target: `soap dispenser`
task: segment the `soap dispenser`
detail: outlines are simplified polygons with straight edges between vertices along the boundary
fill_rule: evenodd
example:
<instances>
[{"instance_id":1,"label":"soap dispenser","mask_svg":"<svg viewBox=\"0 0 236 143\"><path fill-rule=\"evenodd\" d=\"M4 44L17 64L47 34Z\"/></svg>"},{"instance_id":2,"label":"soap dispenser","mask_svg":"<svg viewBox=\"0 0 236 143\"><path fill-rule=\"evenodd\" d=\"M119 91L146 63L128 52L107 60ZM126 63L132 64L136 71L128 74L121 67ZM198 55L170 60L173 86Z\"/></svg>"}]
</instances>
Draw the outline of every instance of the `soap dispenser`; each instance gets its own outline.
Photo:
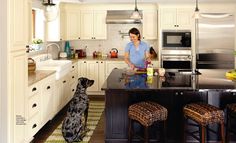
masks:
<instances>
[{"instance_id":1,"label":"soap dispenser","mask_svg":"<svg viewBox=\"0 0 236 143\"><path fill-rule=\"evenodd\" d=\"M70 58L71 56L71 49L69 41L66 41L65 43L65 47L64 52L68 53L67 54L67 57Z\"/></svg>"}]
</instances>

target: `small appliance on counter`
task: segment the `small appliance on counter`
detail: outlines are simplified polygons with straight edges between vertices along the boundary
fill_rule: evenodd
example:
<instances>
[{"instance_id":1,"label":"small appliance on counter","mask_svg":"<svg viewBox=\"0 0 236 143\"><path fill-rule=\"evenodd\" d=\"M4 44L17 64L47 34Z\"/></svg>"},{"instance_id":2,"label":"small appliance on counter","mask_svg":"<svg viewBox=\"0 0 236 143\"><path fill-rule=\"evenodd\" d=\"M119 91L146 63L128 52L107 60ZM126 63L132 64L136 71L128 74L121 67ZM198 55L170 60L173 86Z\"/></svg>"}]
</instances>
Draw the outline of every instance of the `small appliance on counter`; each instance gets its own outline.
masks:
<instances>
[{"instance_id":1,"label":"small appliance on counter","mask_svg":"<svg viewBox=\"0 0 236 143\"><path fill-rule=\"evenodd\" d=\"M86 49L76 49L75 52L75 54L77 54L79 58L86 57Z\"/></svg>"},{"instance_id":2,"label":"small appliance on counter","mask_svg":"<svg viewBox=\"0 0 236 143\"><path fill-rule=\"evenodd\" d=\"M112 48L110 52L110 57L113 58L118 58L118 50L116 48Z\"/></svg>"}]
</instances>

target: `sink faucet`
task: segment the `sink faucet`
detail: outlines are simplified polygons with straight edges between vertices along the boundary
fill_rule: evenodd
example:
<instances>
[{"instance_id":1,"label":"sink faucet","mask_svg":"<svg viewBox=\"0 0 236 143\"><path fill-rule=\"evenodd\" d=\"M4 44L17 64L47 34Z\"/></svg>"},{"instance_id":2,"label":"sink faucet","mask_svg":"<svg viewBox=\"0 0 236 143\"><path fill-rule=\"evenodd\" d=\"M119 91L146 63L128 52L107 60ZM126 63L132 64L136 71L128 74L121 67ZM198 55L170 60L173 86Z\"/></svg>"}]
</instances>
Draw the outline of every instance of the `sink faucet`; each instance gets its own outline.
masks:
<instances>
[{"instance_id":1,"label":"sink faucet","mask_svg":"<svg viewBox=\"0 0 236 143\"><path fill-rule=\"evenodd\" d=\"M51 45L55 45L58 49L59 52L60 50L60 46L56 43L50 43L46 45L47 55L47 59L49 59L48 52L48 47L53 46Z\"/></svg>"}]
</instances>

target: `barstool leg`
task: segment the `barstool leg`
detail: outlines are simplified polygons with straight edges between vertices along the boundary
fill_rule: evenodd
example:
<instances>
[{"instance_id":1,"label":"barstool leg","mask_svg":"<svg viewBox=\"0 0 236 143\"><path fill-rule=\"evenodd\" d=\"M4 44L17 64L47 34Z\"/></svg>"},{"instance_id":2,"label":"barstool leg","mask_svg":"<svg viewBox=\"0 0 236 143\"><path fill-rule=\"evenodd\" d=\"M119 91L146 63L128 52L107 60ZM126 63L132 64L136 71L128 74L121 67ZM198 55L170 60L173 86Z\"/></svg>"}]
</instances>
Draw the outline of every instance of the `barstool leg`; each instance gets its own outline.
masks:
<instances>
[{"instance_id":1,"label":"barstool leg","mask_svg":"<svg viewBox=\"0 0 236 143\"><path fill-rule=\"evenodd\" d=\"M222 143L225 143L224 128L224 123L219 124L221 125L221 137Z\"/></svg>"},{"instance_id":2,"label":"barstool leg","mask_svg":"<svg viewBox=\"0 0 236 143\"><path fill-rule=\"evenodd\" d=\"M230 125L231 127L230 123L231 125L230 120L230 115L229 115L230 113L227 108L226 124L226 142L228 143L230 140L230 133L229 129L230 131Z\"/></svg>"},{"instance_id":3,"label":"barstool leg","mask_svg":"<svg viewBox=\"0 0 236 143\"><path fill-rule=\"evenodd\" d=\"M167 135L166 124L166 120L164 120L163 123L163 143L166 143L167 141Z\"/></svg>"},{"instance_id":4,"label":"barstool leg","mask_svg":"<svg viewBox=\"0 0 236 143\"><path fill-rule=\"evenodd\" d=\"M132 121L129 117L129 125L128 129L129 127L128 132L128 143L131 143L132 141Z\"/></svg>"},{"instance_id":5,"label":"barstool leg","mask_svg":"<svg viewBox=\"0 0 236 143\"><path fill-rule=\"evenodd\" d=\"M183 141L181 142L185 143L186 141L186 135L187 121L188 121L186 117L184 115L183 120Z\"/></svg>"},{"instance_id":6,"label":"barstool leg","mask_svg":"<svg viewBox=\"0 0 236 143\"><path fill-rule=\"evenodd\" d=\"M145 126L144 129L145 130L144 133L144 142L147 143L148 143L148 127Z\"/></svg>"},{"instance_id":7,"label":"barstool leg","mask_svg":"<svg viewBox=\"0 0 236 143\"><path fill-rule=\"evenodd\" d=\"M201 125L200 126L200 141L201 143L205 143L205 126Z\"/></svg>"}]
</instances>

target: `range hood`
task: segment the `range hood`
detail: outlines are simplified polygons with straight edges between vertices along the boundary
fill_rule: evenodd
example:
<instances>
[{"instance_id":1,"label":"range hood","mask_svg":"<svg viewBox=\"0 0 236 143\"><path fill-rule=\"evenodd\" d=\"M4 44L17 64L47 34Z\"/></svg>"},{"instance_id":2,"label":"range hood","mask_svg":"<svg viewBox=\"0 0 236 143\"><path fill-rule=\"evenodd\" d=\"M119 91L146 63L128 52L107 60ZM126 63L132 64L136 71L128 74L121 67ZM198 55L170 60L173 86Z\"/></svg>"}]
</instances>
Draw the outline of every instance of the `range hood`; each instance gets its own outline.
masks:
<instances>
[{"instance_id":1,"label":"range hood","mask_svg":"<svg viewBox=\"0 0 236 143\"><path fill-rule=\"evenodd\" d=\"M140 24L143 22L140 20L131 19L130 17L133 11L134 10L109 10L107 11L106 22L108 24ZM141 16L142 18L142 11L139 11Z\"/></svg>"}]
</instances>

